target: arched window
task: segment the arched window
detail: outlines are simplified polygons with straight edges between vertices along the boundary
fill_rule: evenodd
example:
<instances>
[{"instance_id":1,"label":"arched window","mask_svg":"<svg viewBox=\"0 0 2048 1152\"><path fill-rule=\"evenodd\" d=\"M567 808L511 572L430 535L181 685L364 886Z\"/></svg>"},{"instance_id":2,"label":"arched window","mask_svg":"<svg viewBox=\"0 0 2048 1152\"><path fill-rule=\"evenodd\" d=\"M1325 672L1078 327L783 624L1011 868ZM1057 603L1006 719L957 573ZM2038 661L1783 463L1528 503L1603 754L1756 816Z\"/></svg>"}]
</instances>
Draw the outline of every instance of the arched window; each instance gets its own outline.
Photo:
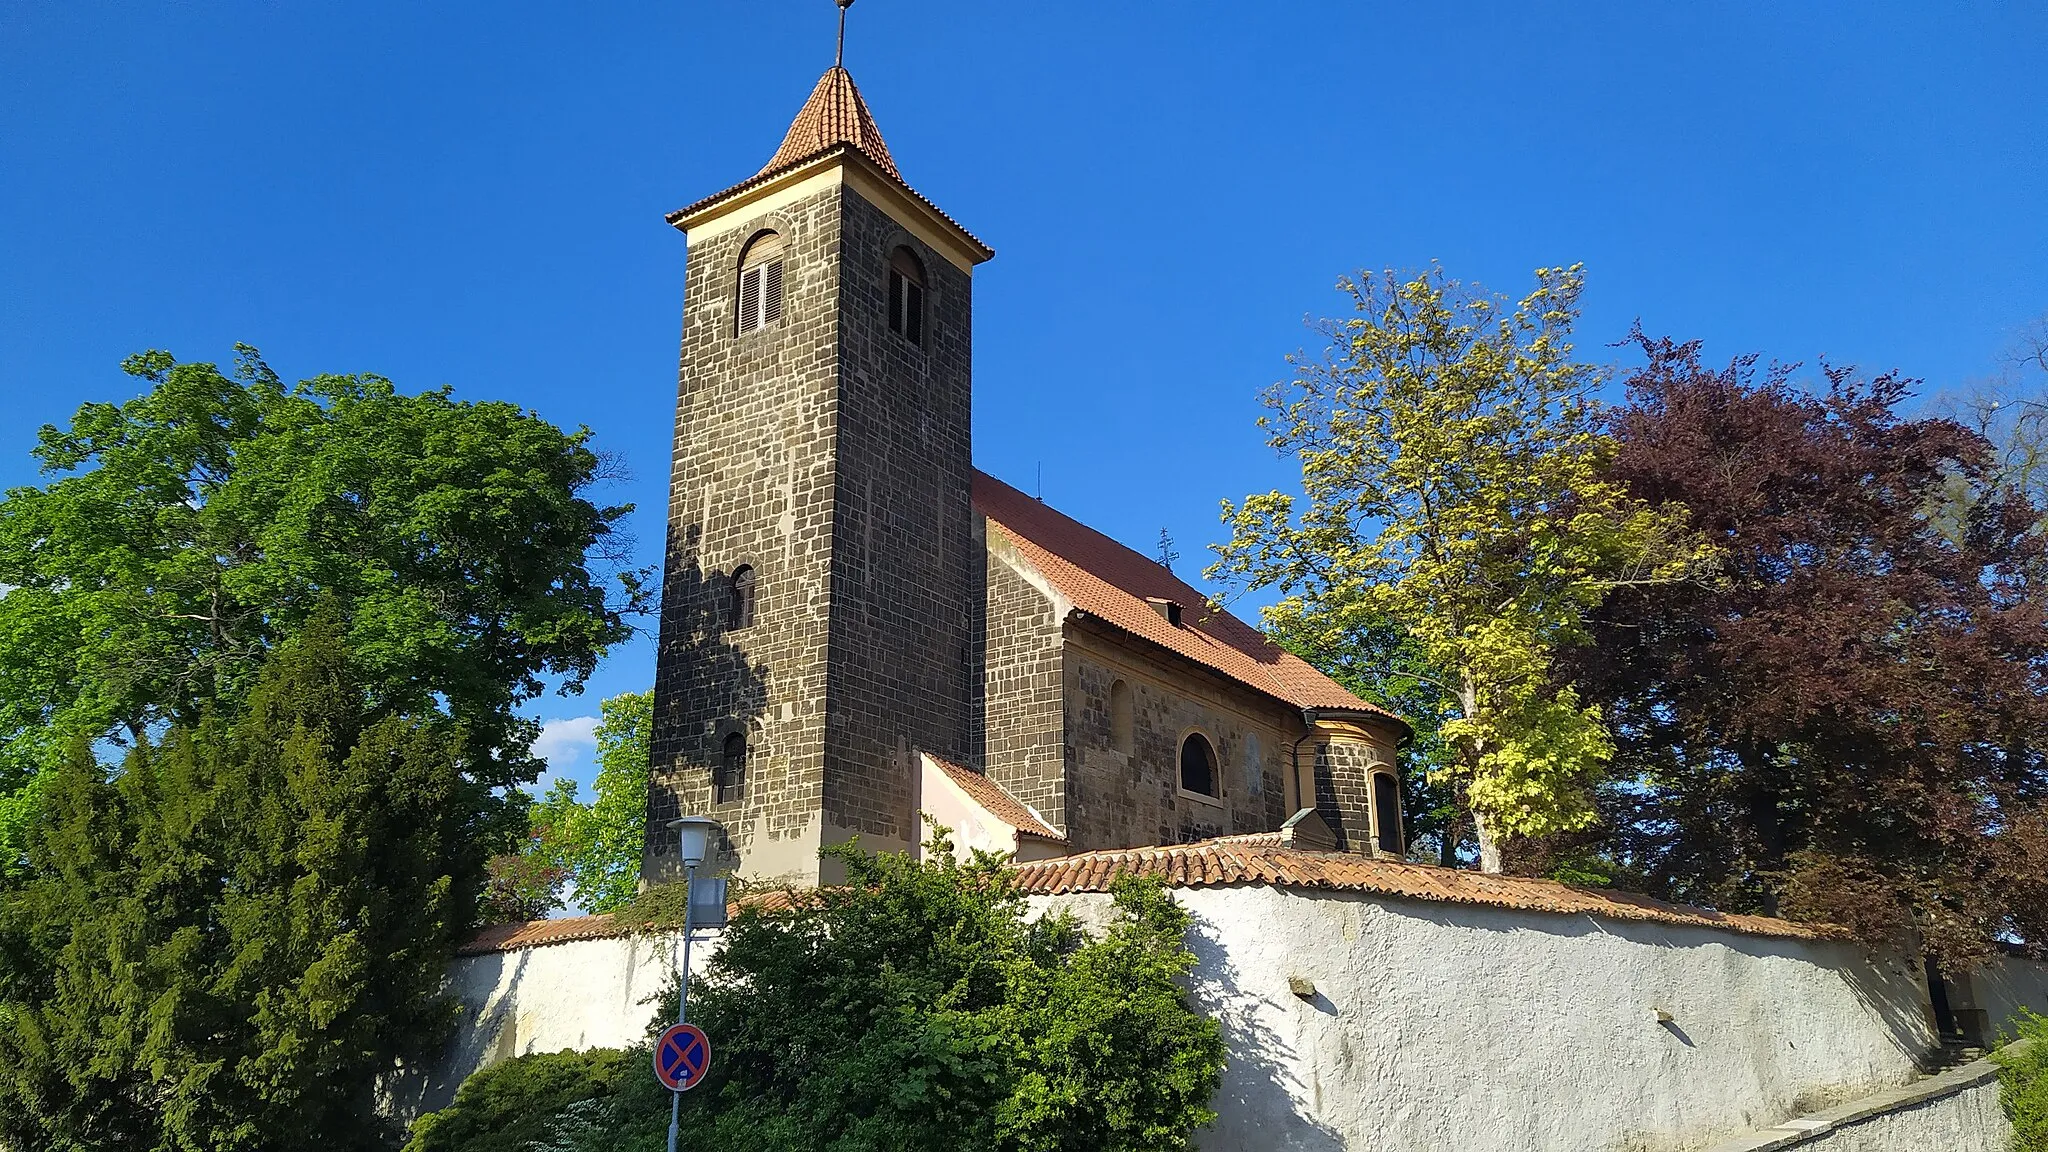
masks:
<instances>
[{"instance_id":1,"label":"arched window","mask_svg":"<svg viewBox=\"0 0 2048 1152\"><path fill-rule=\"evenodd\" d=\"M1183 740L1180 756L1180 787L1185 791L1211 797L1219 797L1216 755L1208 739L1200 733L1192 733Z\"/></svg>"},{"instance_id":2,"label":"arched window","mask_svg":"<svg viewBox=\"0 0 2048 1152\"><path fill-rule=\"evenodd\" d=\"M1372 781L1373 822L1375 831L1375 846L1382 851L1397 854L1405 853L1401 824L1400 789L1398 779L1393 773L1381 771L1373 774Z\"/></svg>"},{"instance_id":3,"label":"arched window","mask_svg":"<svg viewBox=\"0 0 2048 1152\"><path fill-rule=\"evenodd\" d=\"M924 332L925 280L921 263L908 248L899 247L891 253L888 281L889 323L891 330L905 337L911 344L921 346Z\"/></svg>"},{"instance_id":4,"label":"arched window","mask_svg":"<svg viewBox=\"0 0 2048 1152\"><path fill-rule=\"evenodd\" d=\"M714 774L715 804L735 803L743 799L748 752L747 741L743 734L735 732L725 737L721 757Z\"/></svg>"},{"instance_id":5,"label":"arched window","mask_svg":"<svg viewBox=\"0 0 2048 1152\"><path fill-rule=\"evenodd\" d=\"M731 578L731 600L728 606L727 626L729 630L743 629L752 625L755 617L756 595L756 577L754 568L749 565L742 565L734 569Z\"/></svg>"},{"instance_id":6,"label":"arched window","mask_svg":"<svg viewBox=\"0 0 2048 1152\"><path fill-rule=\"evenodd\" d=\"M781 235L766 231L750 243L742 257L738 286L737 333L745 334L779 322L783 313L784 275L784 245Z\"/></svg>"},{"instance_id":7,"label":"arched window","mask_svg":"<svg viewBox=\"0 0 2048 1152\"><path fill-rule=\"evenodd\" d=\"M1109 697L1112 748L1128 756L1133 754L1135 741L1134 722L1134 711L1131 688L1124 680L1118 679L1112 684Z\"/></svg>"}]
</instances>

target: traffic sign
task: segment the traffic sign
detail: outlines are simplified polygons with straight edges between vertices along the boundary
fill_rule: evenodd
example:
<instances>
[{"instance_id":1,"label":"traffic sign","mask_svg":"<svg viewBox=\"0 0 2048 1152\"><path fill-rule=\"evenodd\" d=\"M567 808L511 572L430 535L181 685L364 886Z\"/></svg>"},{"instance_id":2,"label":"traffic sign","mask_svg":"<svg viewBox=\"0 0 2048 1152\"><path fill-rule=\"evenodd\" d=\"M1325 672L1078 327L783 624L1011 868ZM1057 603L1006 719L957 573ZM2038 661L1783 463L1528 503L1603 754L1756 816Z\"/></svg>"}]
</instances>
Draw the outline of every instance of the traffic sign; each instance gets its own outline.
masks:
<instances>
[{"instance_id":1,"label":"traffic sign","mask_svg":"<svg viewBox=\"0 0 2048 1152\"><path fill-rule=\"evenodd\" d=\"M654 1070L658 1081L672 1091L686 1091L700 1082L708 1070L711 1052L708 1036L693 1024L681 1023L670 1027L661 1034L654 1046L653 1057Z\"/></svg>"}]
</instances>

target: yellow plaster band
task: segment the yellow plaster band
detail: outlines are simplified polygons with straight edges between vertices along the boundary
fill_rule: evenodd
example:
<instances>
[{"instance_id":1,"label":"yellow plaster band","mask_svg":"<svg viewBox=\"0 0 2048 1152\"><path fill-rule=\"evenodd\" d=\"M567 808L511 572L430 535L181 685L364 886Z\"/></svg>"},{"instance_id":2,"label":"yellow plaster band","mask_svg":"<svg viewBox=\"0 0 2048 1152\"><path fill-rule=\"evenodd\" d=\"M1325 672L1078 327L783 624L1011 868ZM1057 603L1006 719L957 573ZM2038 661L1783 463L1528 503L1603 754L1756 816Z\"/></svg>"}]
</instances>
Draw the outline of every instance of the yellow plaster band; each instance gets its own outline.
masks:
<instances>
[{"instance_id":1,"label":"yellow plaster band","mask_svg":"<svg viewBox=\"0 0 2048 1152\"><path fill-rule=\"evenodd\" d=\"M777 211L829 187L846 185L891 216L896 222L961 270L970 273L987 255L964 240L958 228L891 181L873 173L850 152L841 151L801 166L674 222L674 226L696 240L706 240L752 224L762 215Z\"/></svg>"}]
</instances>

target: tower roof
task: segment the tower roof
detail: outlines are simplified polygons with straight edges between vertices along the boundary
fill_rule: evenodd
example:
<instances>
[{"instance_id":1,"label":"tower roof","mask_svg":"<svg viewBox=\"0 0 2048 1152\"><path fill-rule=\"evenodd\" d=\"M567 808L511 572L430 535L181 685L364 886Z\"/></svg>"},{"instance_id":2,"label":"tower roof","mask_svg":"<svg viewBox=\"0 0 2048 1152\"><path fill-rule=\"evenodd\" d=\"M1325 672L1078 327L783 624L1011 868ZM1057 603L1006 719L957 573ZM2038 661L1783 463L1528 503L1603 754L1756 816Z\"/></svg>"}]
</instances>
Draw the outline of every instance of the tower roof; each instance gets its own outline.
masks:
<instances>
[{"instance_id":1,"label":"tower roof","mask_svg":"<svg viewBox=\"0 0 2048 1152\"><path fill-rule=\"evenodd\" d=\"M897 181L902 179L870 111L848 71L836 64L821 77L810 97L793 122L777 152L762 170L763 175L820 153L839 144L850 144Z\"/></svg>"}]
</instances>

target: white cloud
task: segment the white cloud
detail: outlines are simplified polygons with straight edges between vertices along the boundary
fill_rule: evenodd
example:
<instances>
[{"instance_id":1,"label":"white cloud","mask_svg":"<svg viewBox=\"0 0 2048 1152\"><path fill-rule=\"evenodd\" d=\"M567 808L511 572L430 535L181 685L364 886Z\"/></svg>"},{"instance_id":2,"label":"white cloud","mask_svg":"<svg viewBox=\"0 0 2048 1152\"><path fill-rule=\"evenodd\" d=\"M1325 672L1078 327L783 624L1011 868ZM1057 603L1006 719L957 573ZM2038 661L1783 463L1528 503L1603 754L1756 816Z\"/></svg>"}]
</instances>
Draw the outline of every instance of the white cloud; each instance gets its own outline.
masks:
<instances>
[{"instance_id":1,"label":"white cloud","mask_svg":"<svg viewBox=\"0 0 2048 1152\"><path fill-rule=\"evenodd\" d=\"M535 754L547 761L552 775L564 775L564 770L581 763L595 754L595 731L601 721L597 715L546 720L534 745Z\"/></svg>"}]
</instances>

